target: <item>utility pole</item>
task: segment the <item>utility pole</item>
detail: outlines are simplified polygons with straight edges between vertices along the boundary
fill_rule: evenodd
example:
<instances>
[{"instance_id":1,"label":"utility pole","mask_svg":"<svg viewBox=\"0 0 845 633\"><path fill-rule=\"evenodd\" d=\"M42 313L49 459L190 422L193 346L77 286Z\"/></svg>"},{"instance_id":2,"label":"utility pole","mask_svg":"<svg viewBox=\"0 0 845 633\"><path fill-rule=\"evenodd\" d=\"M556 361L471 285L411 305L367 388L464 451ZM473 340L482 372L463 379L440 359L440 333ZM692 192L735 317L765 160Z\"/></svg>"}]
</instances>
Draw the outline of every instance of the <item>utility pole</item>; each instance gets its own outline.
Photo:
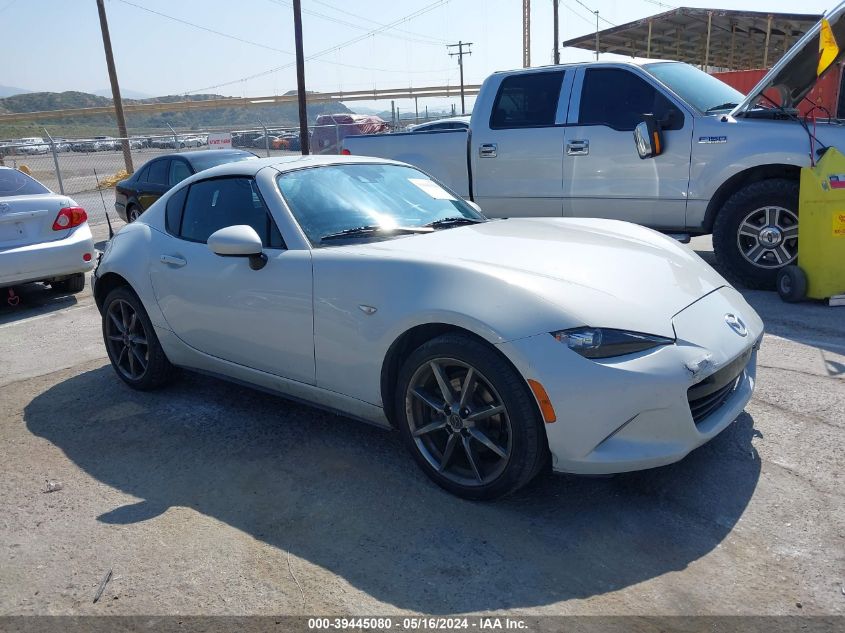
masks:
<instances>
[{"instance_id":1,"label":"utility pole","mask_svg":"<svg viewBox=\"0 0 845 633\"><path fill-rule=\"evenodd\" d=\"M600 59L599 58L599 49L600 45L599 38L599 10L595 10L594 12L596 16L596 35L595 39L596 51L595 50L596 60Z\"/></svg>"},{"instance_id":2,"label":"utility pole","mask_svg":"<svg viewBox=\"0 0 845 633\"><path fill-rule=\"evenodd\" d=\"M301 14L301 0L293 0L295 40L297 88L300 130L300 137L301 151L302 155L306 155L310 154L310 148L308 128L307 103L307 96L305 88L305 75L303 45L302 23Z\"/></svg>"},{"instance_id":3,"label":"utility pole","mask_svg":"<svg viewBox=\"0 0 845 633\"><path fill-rule=\"evenodd\" d=\"M552 0L553 6L553 22L554 44L554 64L556 65L560 64L560 53L559 30L559 0Z\"/></svg>"},{"instance_id":4,"label":"utility pole","mask_svg":"<svg viewBox=\"0 0 845 633\"><path fill-rule=\"evenodd\" d=\"M530 0L523 0L523 67L527 68L531 66L530 59Z\"/></svg>"},{"instance_id":5,"label":"utility pole","mask_svg":"<svg viewBox=\"0 0 845 633\"><path fill-rule=\"evenodd\" d=\"M97 5L106 59L119 135L123 141L121 141L126 171L131 174L134 170L120 91L115 66L107 19L103 0L97 0Z\"/></svg>"},{"instance_id":6,"label":"utility pole","mask_svg":"<svg viewBox=\"0 0 845 633\"><path fill-rule=\"evenodd\" d=\"M458 57L460 73L460 80L461 98L462 114L466 114L465 109L464 84L463 63L463 55L472 55L470 48L472 42L465 43L461 41L458 42L460 43L447 45L447 48L457 48L458 52L449 52L449 55ZM464 47L468 47L465 52Z\"/></svg>"}]
</instances>

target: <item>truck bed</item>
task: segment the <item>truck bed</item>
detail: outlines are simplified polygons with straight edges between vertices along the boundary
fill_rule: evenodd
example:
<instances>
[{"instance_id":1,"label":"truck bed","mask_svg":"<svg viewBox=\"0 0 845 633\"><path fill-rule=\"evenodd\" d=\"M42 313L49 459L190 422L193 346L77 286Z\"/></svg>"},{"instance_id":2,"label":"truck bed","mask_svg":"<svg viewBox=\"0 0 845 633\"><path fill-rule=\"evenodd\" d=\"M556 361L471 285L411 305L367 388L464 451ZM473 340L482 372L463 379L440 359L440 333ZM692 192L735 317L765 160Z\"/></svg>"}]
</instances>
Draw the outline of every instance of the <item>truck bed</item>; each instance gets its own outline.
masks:
<instances>
[{"instance_id":1,"label":"truck bed","mask_svg":"<svg viewBox=\"0 0 845 633\"><path fill-rule=\"evenodd\" d=\"M344 139L342 145L344 149L357 156L370 156L395 160L411 164L425 171L463 197L470 197L467 153L468 143L468 132L464 130L440 130L442 131L418 132L349 136Z\"/></svg>"}]
</instances>

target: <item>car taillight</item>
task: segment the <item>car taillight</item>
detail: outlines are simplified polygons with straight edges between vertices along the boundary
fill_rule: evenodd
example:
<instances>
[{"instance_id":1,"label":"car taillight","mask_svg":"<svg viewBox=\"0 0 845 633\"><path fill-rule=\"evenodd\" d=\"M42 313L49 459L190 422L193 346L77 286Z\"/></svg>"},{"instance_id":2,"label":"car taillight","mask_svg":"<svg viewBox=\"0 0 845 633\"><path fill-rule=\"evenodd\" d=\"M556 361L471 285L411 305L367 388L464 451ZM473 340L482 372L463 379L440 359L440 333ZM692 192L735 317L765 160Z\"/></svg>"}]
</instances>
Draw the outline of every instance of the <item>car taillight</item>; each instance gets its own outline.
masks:
<instances>
[{"instance_id":1,"label":"car taillight","mask_svg":"<svg viewBox=\"0 0 845 633\"><path fill-rule=\"evenodd\" d=\"M60 210L51 228L55 231L64 230L78 226L87 221L87 215L85 211L82 207L67 207Z\"/></svg>"},{"instance_id":2,"label":"car taillight","mask_svg":"<svg viewBox=\"0 0 845 633\"><path fill-rule=\"evenodd\" d=\"M351 151L345 148L344 147L341 151L341 155L351 155Z\"/></svg>"}]
</instances>

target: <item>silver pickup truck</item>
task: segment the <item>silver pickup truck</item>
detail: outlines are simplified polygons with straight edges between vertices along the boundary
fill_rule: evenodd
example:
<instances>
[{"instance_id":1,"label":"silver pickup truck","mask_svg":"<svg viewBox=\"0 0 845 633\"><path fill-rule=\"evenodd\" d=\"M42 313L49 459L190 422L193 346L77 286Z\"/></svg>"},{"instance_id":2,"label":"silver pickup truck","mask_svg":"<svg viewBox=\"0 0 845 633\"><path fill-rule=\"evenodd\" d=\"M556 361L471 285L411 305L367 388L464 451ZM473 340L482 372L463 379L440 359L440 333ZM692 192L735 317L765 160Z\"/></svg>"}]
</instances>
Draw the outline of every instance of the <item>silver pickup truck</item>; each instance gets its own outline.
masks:
<instances>
[{"instance_id":1,"label":"silver pickup truck","mask_svg":"<svg viewBox=\"0 0 845 633\"><path fill-rule=\"evenodd\" d=\"M490 217L539 216L614 217L685 237L712 233L715 252L722 269L735 281L757 288L773 288L777 270L797 258L799 173L828 145L845 146L845 127L819 110L820 122L802 120L795 109L820 76L845 54L845 2L828 14L826 30L843 46L820 56L821 22L811 29L747 96L687 63L649 60L627 63L581 63L495 73L484 82L474 106L469 130L346 137L342 153L390 158L416 165L477 204Z\"/></svg>"}]
</instances>

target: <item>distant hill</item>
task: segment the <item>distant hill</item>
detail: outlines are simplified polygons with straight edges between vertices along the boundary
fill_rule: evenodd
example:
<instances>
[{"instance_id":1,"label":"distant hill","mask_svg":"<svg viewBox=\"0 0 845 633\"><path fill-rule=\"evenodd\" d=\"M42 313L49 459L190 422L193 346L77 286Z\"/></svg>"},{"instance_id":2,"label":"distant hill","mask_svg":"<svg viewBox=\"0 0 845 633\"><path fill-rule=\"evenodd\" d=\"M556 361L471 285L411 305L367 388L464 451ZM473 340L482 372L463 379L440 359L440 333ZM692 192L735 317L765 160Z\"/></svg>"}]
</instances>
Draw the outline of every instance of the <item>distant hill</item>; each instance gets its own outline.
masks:
<instances>
[{"instance_id":1,"label":"distant hill","mask_svg":"<svg viewBox=\"0 0 845 633\"><path fill-rule=\"evenodd\" d=\"M19 94L32 92L26 89L15 87L10 86L0 85L0 98L2 98Z\"/></svg>"},{"instance_id":2,"label":"distant hill","mask_svg":"<svg viewBox=\"0 0 845 633\"><path fill-rule=\"evenodd\" d=\"M151 133L168 130L168 124L179 130L214 128L247 129L260 128L259 119L268 125L277 126L298 125L298 111L296 103L248 107L228 107L181 112L131 113L127 115L127 126L131 133ZM91 107L109 106L113 101L109 98L77 91L60 92L41 92L20 94L0 99L0 113L17 113ZM0 124L0 137L12 137L24 135L40 135L45 126L60 136L78 136L95 130L104 134L116 134L116 124L112 115L57 118L28 123ZM194 95L171 95L141 99L124 99L124 104L139 103L162 103L189 100L195 101L224 98L213 94ZM343 103L334 101L309 105L308 110L309 121L313 122L319 114L352 112Z\"/></svg>"},{"instance_id":3,"label":"distant hill","mask_svg":"<svg viewBox=\"0 0 845 633\"><path fill-rule=\"evenodd\" d=\"M140 99L151 98L153 95L121 87L120 89L121 95L124 99ZM95 95L111 98L112 93L111 88L104 88L91 92Z\"/></svg>"}]
</instances>

